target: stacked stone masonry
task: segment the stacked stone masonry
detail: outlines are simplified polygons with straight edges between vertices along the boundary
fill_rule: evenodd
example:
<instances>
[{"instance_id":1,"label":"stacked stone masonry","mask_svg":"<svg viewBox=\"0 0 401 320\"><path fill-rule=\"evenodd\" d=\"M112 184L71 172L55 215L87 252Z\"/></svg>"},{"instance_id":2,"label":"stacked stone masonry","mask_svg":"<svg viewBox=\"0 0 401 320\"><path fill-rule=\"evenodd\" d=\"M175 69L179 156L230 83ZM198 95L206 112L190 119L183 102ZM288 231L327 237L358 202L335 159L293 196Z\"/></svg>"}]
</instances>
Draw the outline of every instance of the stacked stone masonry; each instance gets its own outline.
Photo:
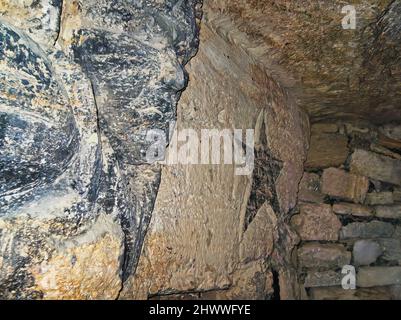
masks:
<instances>
[{"instance_id":1,"label":"stacked stone masonry","mask_svg":"<svg viewBox=\"0 0 401 320\"><path fill-rule=\"evenodd\" d=\"M305 172L300 184L298 199L298 213L292 217L292 225L297 231L301 239L296 254L299 279L309 299L401 299L401 279L401 137L395 135L401 128L394 125L375 126L369 123L319 123L311 126L311 144L305 166ZM348 264L356 269L356 290L345 290L342 286L342 268Z\"/></svg>"}]
</instances>

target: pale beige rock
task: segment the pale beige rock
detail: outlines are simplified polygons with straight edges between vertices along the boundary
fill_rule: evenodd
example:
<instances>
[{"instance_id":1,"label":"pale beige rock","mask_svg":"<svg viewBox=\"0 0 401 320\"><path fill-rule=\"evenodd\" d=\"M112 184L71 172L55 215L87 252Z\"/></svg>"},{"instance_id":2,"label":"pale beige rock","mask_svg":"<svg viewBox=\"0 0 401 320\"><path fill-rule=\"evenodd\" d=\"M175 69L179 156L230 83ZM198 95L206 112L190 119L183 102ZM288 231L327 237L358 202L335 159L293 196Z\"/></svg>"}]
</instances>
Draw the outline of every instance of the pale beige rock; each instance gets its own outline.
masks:
<instances>
[{"instance_id":1,"label":"pale beige rock","mask_svg":"<svg viewBox=\"0 0 401 320\"><path fill-rule=\"evenodd\" d=\"M298 257L300 266L306 268L317 268L332 269L341 268L345 265L349 264L351 260L351 252L347 251L343 245L331 244L308 243L304 245L298 249Z\"/></svg>"},{"instance_id":2,"label":"pale beige rock","mask_svg":"<svg viewBox=\"0 0 401 320\"><path fill-rule=\"evenodd\" d=\"M351 160L350 168L352 173L363 175L371 178L390 183L397 185L401 185L401 161L397 160L387 157L379 155L363 150L357 149L353 154Z\"/></svg>"},{"instance_id":3,"label":"pale beige rock","mask_svg":"<svg viewBox=\"0 0 401 320\"><path fill-rule=\"evenodd\" d=\"M333 205L333 212L340 215L350 215L358 217L369 217L374 215L374 213L373 209L369 207L351 203L338 203Z\"/></svg>"},{"instance_id":4,"label":"pale beige rock","mask_svg":"<svg viewBox=\"0 0 401 320\"><path fill-rule=\"evenodd\" d=\"M358 270L357 275L357 286L362 288L369 287L383 286L396 285L401 285L401 267L363 267Z\"/></svg>"},{"instance_id":5,"label":"pale beige rock","mask_svg":"<svg viewBox=\"0 0 401 320\"><path fill-rule=\"evenodd\" d=\"M272 252L274 244L274 229L277 228L277 219L271 206L264 204L258 212L255 218L251 223L246 231L240 244L240 258L243 263L247 263L251 261L255 261L261 259L267 259Z\"/></svg>"},{"instance_id":6,"label":"pale beige rock","mask_svg":"<svg viewBox=\"0 0 401 320\"><path fill-rule=\"evenodd\" d=\"M316 123L311 126L311 132L312 134L331 133L337 133L339 129L337 124L335 123Z\"/></svg>"},{"instance_id":7,"label":"pale beige rock","mask_svg":"<svg viewBox=\"0 0 401 320\"><path fill-rule=\"evenodd\" d=\"M363 203L365 199L369 186L369 180L365 177L352 174L340 169L333 168L329 168L324 170L322 178L322 192L332 197L354 202L359 203Z\"/></svg>"},{"instance_id":8,"label":"pale beige rock","mask_svg":"<svg viewBox=\"0 0 401 320\"><path fill-rule=\"evenodd\" d=\"M346 160L348 156L348 140L346 136L334 134L321 134L317 135L312 135L310 145L310 147L305 165L306 168L321 168L336 167L342 165Z\"/></svg>"},{"instance_id":9,"label":"pale beige rock","mask_svg":"<svg viewBox=\"0 0 401 320\"><path fill-rule=\"evenodd\" d=\"M303 240L322 240L333 241L338 240L338 235L341 228L341 223L335 214L333 213L330 205L322 204L303 204L300 209L300 214L293 217L291 221L293 225Z\"/></svg>"}]
</instances>

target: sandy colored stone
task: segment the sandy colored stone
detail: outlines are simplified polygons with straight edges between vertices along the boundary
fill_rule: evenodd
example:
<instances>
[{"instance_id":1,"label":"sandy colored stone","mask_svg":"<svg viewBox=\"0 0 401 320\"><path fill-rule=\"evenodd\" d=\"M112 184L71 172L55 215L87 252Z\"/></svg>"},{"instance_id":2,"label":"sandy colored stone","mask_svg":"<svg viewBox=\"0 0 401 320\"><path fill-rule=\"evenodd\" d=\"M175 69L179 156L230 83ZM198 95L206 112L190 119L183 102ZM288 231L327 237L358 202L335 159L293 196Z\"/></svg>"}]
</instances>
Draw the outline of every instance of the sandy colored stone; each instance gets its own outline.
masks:
<instances>
[{"instance_id":1,"label":"sandy colored stone","mask_svg":"<svg viewBox=\"0 0 401 320\"><path fill-rule=\"evenodd\" d=\"M113 300L117 298L122 285L120 277L120 268L122 249L122 244L121 239L117 239L109 234L105 234L105 236L96 242L70 248L53 257L48 261L43 263L32 272L35 279L36 289L44 293L44 299L71 300Z\"/></svg>"},{"instance_id":2,"label":"sandy colored stone","mask_svg":"<svg viewBox=\"0 0 401 320\"><path fill-rule=\"evenodd\" d=\"M334 134L320 134L316 135L312 135L310 145L310 147L305 165L306 168L321 168L336 167L342 165L346 160L348 156L348 140L346 136Z\"/></svg>"},{"instance_id":3,"label":"sandy colored stone","mask_svg":"<svg viewBox=\"0 0 401 320\"><path fill-rule=\"evenodd\" d=\"M338 239L338 233L341 228L341 224L337 216L333 213L330 205L322 204L305 204L300 207L300 214L293 217L291 221L292 224L299 234L302 240L321 240L334 241Z\"/></svg>"},{"instance_id":4,"label":"sandy colored stone","mask_svg":"<svg viewBox=\"0 0 401 320\"><path fill-rule=\"evenodd\" d=\"M300 266L306 268L315 268L332 269L341 268L345 265L349 264L351 260L351 253L347 251L345 247L341 245L333 244L308 243L298 248L298 258Z\"/></svg>"},{"instance_id":5,"label":"sandy colored stone","mask_svg":"<svg viewBox=\"0 0 401 320\"><path fill-rule=\"evenodd\" d=\"M324 170L322 178L322 192L332 197L358 203L363 203L365 199L369 186L369 180L365 177L352 174L340 169L333 168L329 168Z\"/></svg>"},{"instance_id":6,"label":"sandy colored stone","mask_svg":"<svg viewBox=\"0 0 401 320\"><path fill-rule=\"evenodd\" d=\"M374 153L359 149L357 149L353 154L351 159L350 168L351 172L356 174L363 175L378 180L390 183L397 185L401 185L401 161L397 160L387 157L375 154Z\"/></svg>"},{"instance_id":7,"label":"sandy colored stone","mask_svg":"<svg viewBox=\"0 0 401 320\"><path fill-rule=\"evenodd\" d=\"M374 210L370 207L357 204L349 203L337 203L333 205L333 212L340 215L350 215L358 217L368 217L373 216L374 212Z\"/></svg>"}]
</instances>

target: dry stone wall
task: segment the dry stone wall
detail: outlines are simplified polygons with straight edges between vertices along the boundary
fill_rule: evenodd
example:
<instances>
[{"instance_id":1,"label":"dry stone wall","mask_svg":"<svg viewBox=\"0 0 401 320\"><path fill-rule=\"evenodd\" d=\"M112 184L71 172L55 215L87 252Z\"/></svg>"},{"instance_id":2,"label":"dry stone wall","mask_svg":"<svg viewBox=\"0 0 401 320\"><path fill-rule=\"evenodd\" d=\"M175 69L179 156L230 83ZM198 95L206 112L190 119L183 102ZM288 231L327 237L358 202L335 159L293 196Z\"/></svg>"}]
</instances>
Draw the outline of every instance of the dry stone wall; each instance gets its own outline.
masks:
<instances>
[{"instance_id":1,"label":"dry stone wall","mask_svg":"<svg viewBox=\"0 0 401 320\"><path fill-rule=\"evenodd\" d=\"M297 261L300 281L311 299L400 299L401 271L401 200L399 196L401 184L401 145L400 126L390 124L378 127L366 122L315 123L311 129L311 143L299 192L299 213L292 218L292 224L302 239L297 251ZM345 265L353 265L356 269L356 290L343 290L341 282L344 276L341 272Z\"/></svg>"}]
</instances>

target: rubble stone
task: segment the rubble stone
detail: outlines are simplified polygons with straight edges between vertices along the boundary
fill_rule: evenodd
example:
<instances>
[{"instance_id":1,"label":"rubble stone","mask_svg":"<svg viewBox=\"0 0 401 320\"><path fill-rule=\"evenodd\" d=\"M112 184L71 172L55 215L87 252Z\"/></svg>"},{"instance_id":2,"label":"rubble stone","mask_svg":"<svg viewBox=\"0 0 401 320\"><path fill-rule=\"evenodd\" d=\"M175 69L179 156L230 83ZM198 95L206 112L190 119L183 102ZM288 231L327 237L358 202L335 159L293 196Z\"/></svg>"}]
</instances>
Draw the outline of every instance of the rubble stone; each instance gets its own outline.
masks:
<instances>
[{"instance_id":1,"label":"rubble stone","mask_svg":"<svg viewBox=\"0 0 401 320\"><path fill-rule=\"evenodd\" d=\"M397 185L401 185L401 161L397 160L370 152L365 150L357 149L353 154L351 159L350 168L351 172L355 174L367 176L367 177L390 183Z\"/></svg>"},{"instance_id":2,"label":"rubble stone","mask_svg":"<svg viewBox=\"0 0 401 320\"><path fill-rule=\"evenodd\" d=\"M323 181L322 192L329 195L329 196L345 200L359 203L363 203L365 199L369 186L369 180L365 177L352 174L348 173L343 170L335 168L331 168L324 170L322 179Z\"/></svg>"},{"instance_id":3,"label":"rubble stone","mask_svg":"<svg viewBox=\"0 0 401 320\"><path fill-rule=\"evenodd\" d=\"M322 204L303 204L300 209L300 214L293 217L292 220L292 224L303 240L328 240L326 241L338 240L338 234L341 227L341 223L336 215L333 213L330 205Z\"/></svg>"}]
</instances>

